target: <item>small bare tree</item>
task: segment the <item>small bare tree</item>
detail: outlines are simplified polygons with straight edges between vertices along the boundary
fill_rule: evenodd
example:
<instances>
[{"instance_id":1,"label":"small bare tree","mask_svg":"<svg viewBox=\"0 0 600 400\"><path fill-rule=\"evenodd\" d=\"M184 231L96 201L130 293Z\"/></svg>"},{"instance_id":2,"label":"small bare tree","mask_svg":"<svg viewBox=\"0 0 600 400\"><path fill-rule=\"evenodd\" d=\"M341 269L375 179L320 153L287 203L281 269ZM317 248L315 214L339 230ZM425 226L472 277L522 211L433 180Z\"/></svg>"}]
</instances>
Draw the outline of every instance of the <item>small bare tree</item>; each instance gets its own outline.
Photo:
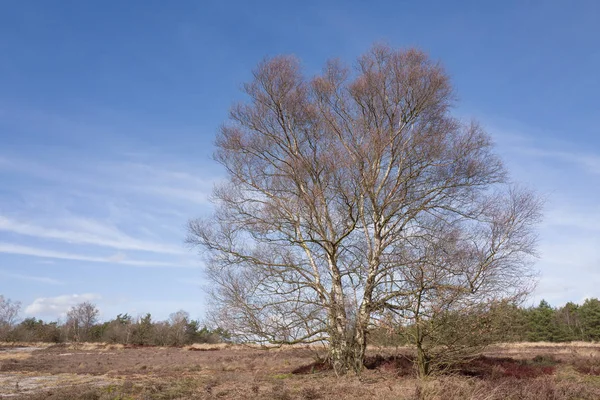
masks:
<instances>
[{"instance_id":1,"label":"small bare tree","mask_svg":"<svg viewBox=\"0 0 600 400\"><path fill-rule=\"evenodd\" d=\"M539 219L540 202L532 193L512 188L506 196L494 192L484 195L468 215L427 217L418 223L417 235L408 242L396 248L398 260L403 260L404 268L392 269L385 279L388 292L402 291L406 296L388 297L386 308L398 313L401 317L400 322L412 328L407 331L417 350L417 365L420 376L428 375L432 370L447 367L482 348L502 333L500 327L493 327L493 319L501 317L502 304L519 303L531 290L535 275L530 268L530 259L524 255L533 254L536 242L531 230Z\"/></svg>"},{"instance_id":2,"label":"small bare tree","mask_svg":"<svg viewBox=\"0 0 600 400\"><path fill-rule=\"evenodd\" d=\"M74 306L68 311L66 325L71 333L74 340L77 342L85 341L89 338L90 328L98 321L99 310L92 302L83 302Z\"/></svg>"},{"instance_id":3,"label":"small bare tree","mask_svg":"<svg viewBox=\"0 0 600 400\"><path fill-rule=\"evenodd\" d=\"M186 343L186 329L187 325L190 320L189 313L183 310L180 310L176 312L169 315L169 322L171 333L171 342L175 345L182 345Z\"/></svg>"},{"instance_id":4,"label":"small bare tree","mask_svg":"<svg viewBox=\"0 0 600 400\"><path fill-rule=\"evenodd\" d=\"M15 323L18 317L20 311L21 305L19 302L14 302L0 294L0 341L6 340L8 335L11 328Z\"/></svg>"},{"instance_id":5,"label":"small bare tree","mask_svg":"<svg viewBox=\"0 0 600 400\"><path fill-rule=\"evenodd\" d=\"M491 138L476 124L463 124L450 115L454 92L442 67L417 50L400 51L377 45L359 59L354 72L337 62L328 62L322 74L309 80L301 74L298 61L292 57L278 57L261 63L254 72L254 79L243 87L249 102L234 106L216 141L216 160L224 166L230 180L213 191L216 211L212 217L190 221L188 242L202 249L207 257L207 272L214 285L211 296L220 325L240 339L278 343L328 341L330 360L337 373L362 370L368 330L373 318L388 310L418 311L410 318L431 318L422 312L499 297L526 290L526 279L519 279L533 250L532 229L540 206L531 194L510 189L503 164L493 152Z\"/></svg>"}]
</instances>

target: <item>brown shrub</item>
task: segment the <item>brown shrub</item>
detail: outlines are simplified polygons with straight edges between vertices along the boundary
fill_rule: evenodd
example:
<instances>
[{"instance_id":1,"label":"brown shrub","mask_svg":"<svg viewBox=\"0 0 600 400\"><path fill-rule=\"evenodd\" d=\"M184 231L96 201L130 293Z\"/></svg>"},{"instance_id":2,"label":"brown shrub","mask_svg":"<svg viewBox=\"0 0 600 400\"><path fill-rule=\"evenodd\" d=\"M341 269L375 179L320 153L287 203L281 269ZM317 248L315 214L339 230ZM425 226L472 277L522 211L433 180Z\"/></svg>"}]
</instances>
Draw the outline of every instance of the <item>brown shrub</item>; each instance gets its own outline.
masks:
<instances>
[{"instance_id":1,"label":"brown shrub","mask_svg":"<svg viewBox=\"0 0 600 400\"><path fill-rule=\"evenodd\" d=\"M534 378L546 375L552 375L555 371L555 366L542 363L530 362L523 360L518 360L508 357L491 357L481 356L458 365L453 369L460 375L487 379L512 378L521 379Z\"/></svg>"},{"instance_id":2,"label":"brown shrub","mask_svg":"<svg viewBox=\"0 0 600 400\"><path fill-rule=\"evenodd\" d=\"M332 370L333 369L330 363L323 361L317 361L312 363L304 365L294 369L291 374L296 374L301 375L310 374Z\"/></svg>"},{"instance_id":3,"label":"brown shrub","mask_svg":"<svg viewBox=\"0 0 600 400\"><path fill-rule=\"evenodd\" d=\"M383 356L378 354L378 355L367 357L364 363L366 369L373 370L380 370L388 372L394 372L399 376L416 376L416 371L414 367L414 357L410 356Z\"/></svg>"},{"instance_id":4,"label":"brown shrub","mask_svg":"<svg viewBox=\"0 0 600 400\"><path fill-rule=\"evenodd\" d=\"M269 398L275 400L291 400L292 396L289 390L285 385L283 381L279 381L273 385L271 392L269 395Z\"/></svg>"},{"instance_id":5,"label":"brown shrub","mask_svg":"<svg viewBox=\"0 0 600 400\"><path fill-rule=\"evenodd\" d=\"M456 376L452 377L442 377L429 381L417 381L411 400L571 400L575 399L582 400L598 400L600 396L600 388L577 382L558 381L549 376L529 379L509 378L501 380L491 380L471 379L463 377Z\"/></svg>"},{"instance_id":6,"label":"brown shrub","mask_svg":"<svg viewBox=\"0 0 600 400\"><path fill-rule=\"evenodd\" d=\"M325 389L321 388L317 389L318 388L312 387L306 387L302 389L301 394L302 398L306 400L315 400L323 398L321 393Z\"/></svg>"},{"instance_id":7,"label":"brown shrub","mask_svg":"<svg viewBox=\"0 0 600 400\"><path fill-rule=\"evenodd\" d=\"M573 360L572 364L574 369L581 374L590 375L600 376L600 360L592 358L578 358Z\"/></svg>"}]
</instances>

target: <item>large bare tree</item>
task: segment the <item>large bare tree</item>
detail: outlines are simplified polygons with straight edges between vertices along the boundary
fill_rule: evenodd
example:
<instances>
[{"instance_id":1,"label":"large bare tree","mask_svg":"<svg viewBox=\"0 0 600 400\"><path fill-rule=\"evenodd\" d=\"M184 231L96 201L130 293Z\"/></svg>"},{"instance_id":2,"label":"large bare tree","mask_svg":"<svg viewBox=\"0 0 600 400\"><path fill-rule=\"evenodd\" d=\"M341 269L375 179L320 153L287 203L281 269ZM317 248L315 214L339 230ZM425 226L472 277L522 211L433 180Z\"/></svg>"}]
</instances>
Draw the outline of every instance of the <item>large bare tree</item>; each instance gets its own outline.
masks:
<instances>
[{"instance_id":1,"label":"large bare tree","mask_svg":"<svg viewBox=\"0 0 600 400\"><path fill-rule=\"evenodd\" d=\"M328 341L330 359L336 372L361 371L371 319L387 310L412 312L411 319L428 318L431 310L517 295L527 288L527 280L522 278L534 249L533 226L538 217L539 203L529 192L511 188L501 160L494 154L491 139L476 123L462 123L449 113L455 96L444 69L419 50L397 50L377 45L360 58L352 70L333 60L326 65L321 75L308 79L301 74L298 59L283 56L265 60L253 72L254 79L243 87L248 100L231 108L230 121L221 130L216 141L216 159L227 171L228 181L215 189L213 196L216 211L212 217L191 220L188 241L205 252L216 316L228 331L242 339L275 343Z\"/></svg>"}]
</instances>

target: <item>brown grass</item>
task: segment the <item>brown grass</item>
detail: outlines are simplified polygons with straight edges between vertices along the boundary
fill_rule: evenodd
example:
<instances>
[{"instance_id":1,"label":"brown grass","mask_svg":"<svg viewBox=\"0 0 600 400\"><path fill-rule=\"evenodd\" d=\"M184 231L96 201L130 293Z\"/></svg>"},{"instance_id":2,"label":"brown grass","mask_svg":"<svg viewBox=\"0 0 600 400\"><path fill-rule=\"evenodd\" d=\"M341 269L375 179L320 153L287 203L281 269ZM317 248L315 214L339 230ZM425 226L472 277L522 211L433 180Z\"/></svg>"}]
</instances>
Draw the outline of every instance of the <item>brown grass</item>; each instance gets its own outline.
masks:
<instances>
[{"instance_id":1,"label":"brown grass","mask_svg":"<svg viewBox=\"0 0 600 400\"><path fill-rule=\"evenodd\" d=\"M0 363L1 361L14 360L18 360L25 359L31 357L30 353L23 352L19 353L10 353L0 352Z\"/></svg>"},{"instance_id":2,"label":"brown grass","mask_svg":"<svg viewBox=\"0 0 600 400\"><path fill-rule=\"evenodd\" d=\"M444 375L422 381L415 377L410 350L403 349L401 355L394 349L370 350L366 362L366 369L360 378L349 376L337 378L328 366L321 361L324 355L320 347L294 346L267 350L254 346L198 345L179 348L137 347L92 344L75 346L67 345L50 346L27 353L29 357L13 357L0 360L0 398L11 394L15 400L34 399L110 400L123 399L308 399L350 399L459 400L542 399L565 400L569 399L600 400L600 364L595 356L586 356L587 352L572 352L586 346L497 346L488 353L455 368Z\"/></svg>"}]
</instances>

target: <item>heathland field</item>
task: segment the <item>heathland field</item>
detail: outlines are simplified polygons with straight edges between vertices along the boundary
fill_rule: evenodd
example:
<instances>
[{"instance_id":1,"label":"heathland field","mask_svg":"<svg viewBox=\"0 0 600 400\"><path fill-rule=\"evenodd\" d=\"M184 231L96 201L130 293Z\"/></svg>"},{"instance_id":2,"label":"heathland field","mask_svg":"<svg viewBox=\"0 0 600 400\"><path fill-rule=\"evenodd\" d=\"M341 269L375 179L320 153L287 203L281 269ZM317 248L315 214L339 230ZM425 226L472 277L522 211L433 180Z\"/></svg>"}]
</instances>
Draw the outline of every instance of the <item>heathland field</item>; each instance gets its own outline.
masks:
<instances>
[{"instance_id":1,"label":"heathland field","mask_svg":"<svg viewBox=\"0 0 600 400\"><path fill-rule=\"evenodd\" d=\"M337 377L321 360L327 353L320 347L288 347L267 349L247 346L225 345L198 345L182 347L143 347L99 344L57 345L40 344L0 345L0 399L56 399L232 399L438 399L442 400L465 399L497 400L504 399L600 399L600 345L587 343L556 344L542 343L492 346L483 354L443 374L421 380L415 377L410 348L369 348L365 369L360 378L353 376Z\"/></svg>"}]
</instances>

